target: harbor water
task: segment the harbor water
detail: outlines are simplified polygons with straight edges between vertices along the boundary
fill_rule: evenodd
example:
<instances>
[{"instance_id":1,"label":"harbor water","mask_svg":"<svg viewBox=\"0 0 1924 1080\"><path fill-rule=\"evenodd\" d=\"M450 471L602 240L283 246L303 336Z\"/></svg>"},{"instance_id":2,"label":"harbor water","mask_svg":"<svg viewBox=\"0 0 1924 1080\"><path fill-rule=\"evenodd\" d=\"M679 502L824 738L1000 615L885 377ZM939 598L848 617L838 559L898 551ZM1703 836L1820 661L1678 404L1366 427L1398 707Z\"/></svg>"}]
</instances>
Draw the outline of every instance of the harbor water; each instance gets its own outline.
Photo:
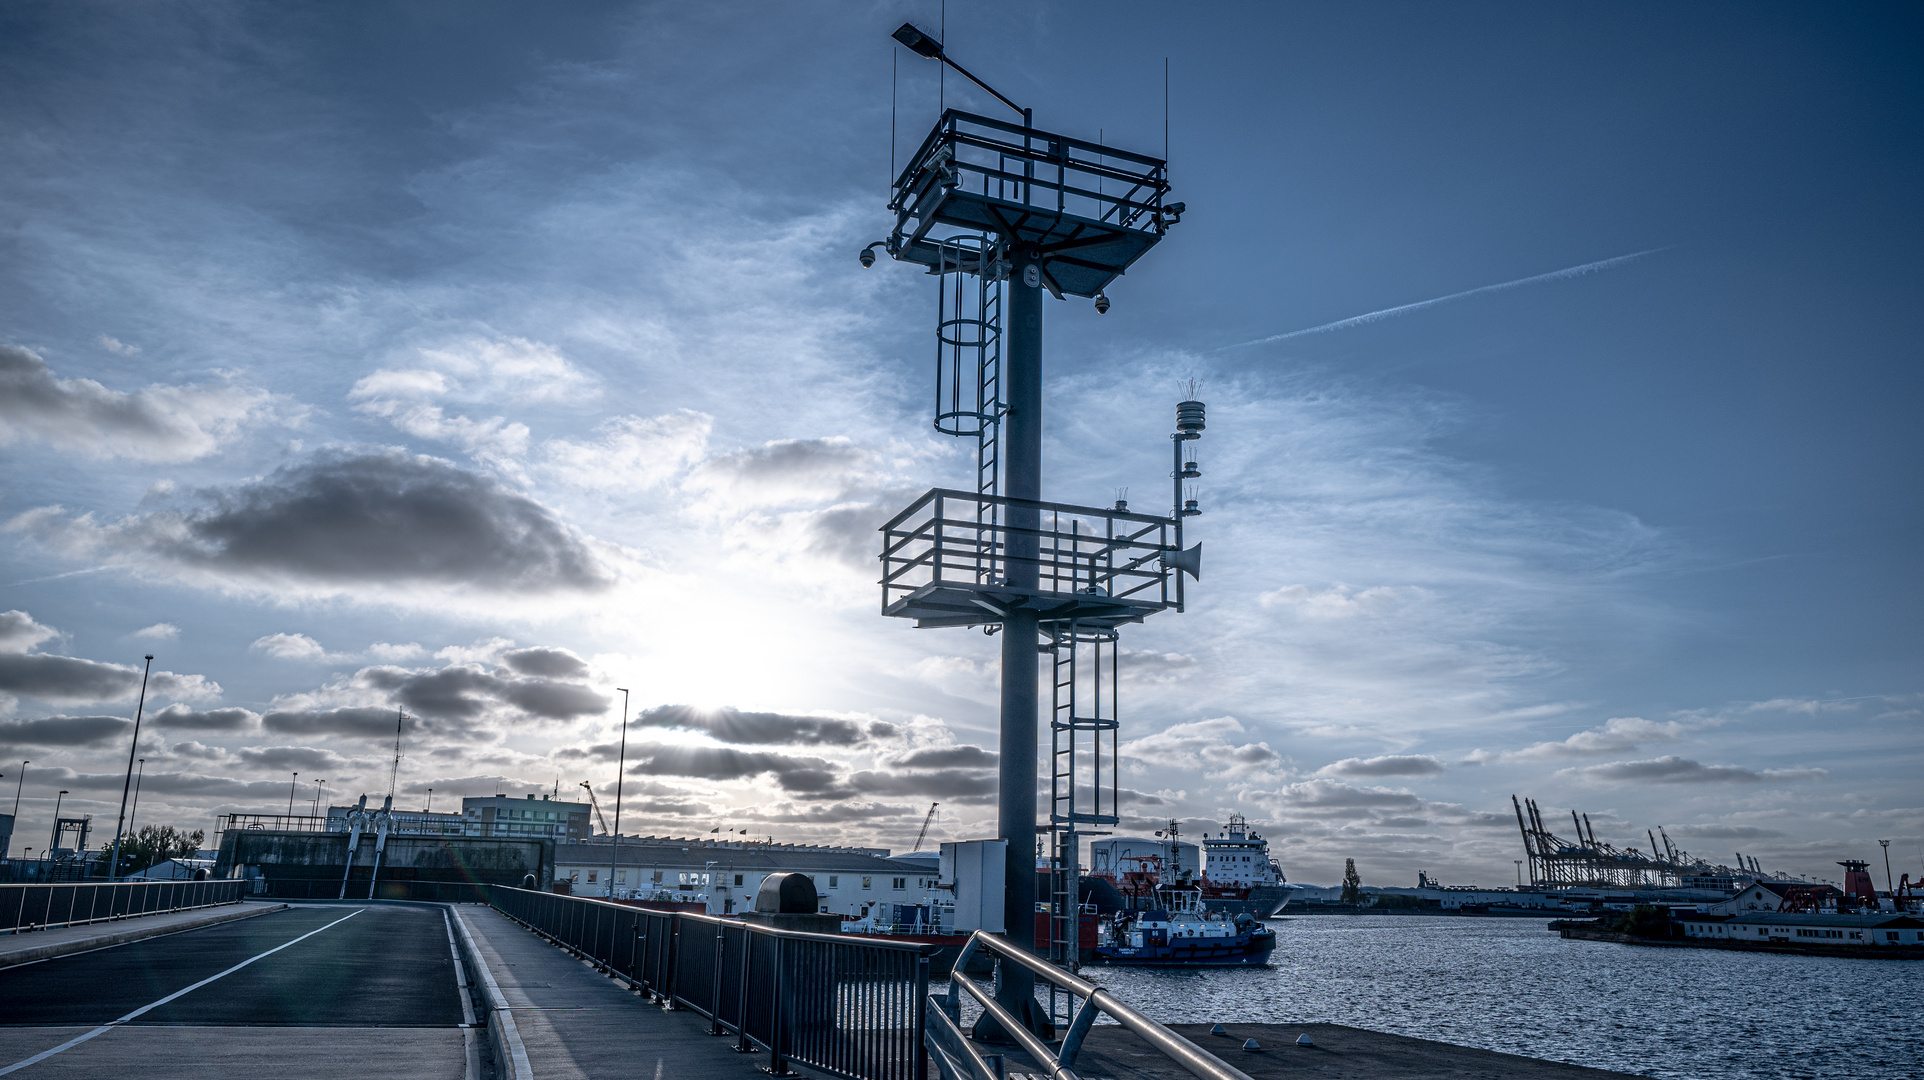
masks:
<instances>
[{"instance_id":1,"label":"harbor water","mask_svg":"<svg viewBox=\"0 0 1924 1080\"><path fill-rule=\"evenodd\" d=\"M1924 961L1857 959L1649 947L1561 939L1540 919L1313 915L1270 920L1279 940L1270 967L1180 971L1099 966L1085 973L1162 1022L1328 1022L1672 1080L1832 1077L1924 1077Z\"/></svg>"}]
</instances>

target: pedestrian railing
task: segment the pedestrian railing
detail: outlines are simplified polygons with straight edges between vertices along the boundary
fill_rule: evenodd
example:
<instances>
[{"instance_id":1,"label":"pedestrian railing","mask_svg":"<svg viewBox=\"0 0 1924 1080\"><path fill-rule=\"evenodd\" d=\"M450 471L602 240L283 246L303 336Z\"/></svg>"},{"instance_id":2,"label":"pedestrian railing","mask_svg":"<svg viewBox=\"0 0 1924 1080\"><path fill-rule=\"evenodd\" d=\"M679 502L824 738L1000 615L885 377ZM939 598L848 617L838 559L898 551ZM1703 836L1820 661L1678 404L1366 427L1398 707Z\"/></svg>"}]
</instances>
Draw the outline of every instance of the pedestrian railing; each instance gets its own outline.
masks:
<instances>
[{"instance_id":1,"label":"pedestrian railing","mask_svg":"<svg viewBox=\"0 0 1924 1080\"><path fill-rule=\"evenodd\" d=\"M153 882L14 884L0 885L0 933L86 924L238 902L247 883L240 880L210 880L202 881L159 881Z\"/></svg>"},{"instance_id":2,"label":"pedestrian railing","mask_svg":"<svg viewBox=\"0 0 1924 1080\"><path fill-rule=\"evenodd\" d=\"M846 1080L927 1080L927 1058L923 1052L931 945L785 930L700 914L643 909L587 898L498 887L489 890L493 907L670 1007L692 1010L708 1020L711 1035L735 1035L737 1053L768 1052L770 1075L791 1076L791 1062Z\"/></svg>"},{"instance_id":3,"label":"pedestrian railing","mask_svg":"<svg viewBox=\"0 0 1924 1080\"><path fill-rule=\"evenodd\" d=\"M993 1067L962 1030L962 994L966 993L1054 1080L1080 1080L1073 1067L1096 1017L1104 1013L1200 1080L1252 1080L1249 1076L1116 999L1110 992L999 938L977 930L959 953L945 995L929 998L926 1008L927 1044L943 1080L1002 1080L1002 1070ZM1031 1033L994 998L993 992L963 974L970 959L980 949L1002 963L1018 965L1079 1001L1059 1042L1053 1047Z\"/></svg>"}]
</instances>

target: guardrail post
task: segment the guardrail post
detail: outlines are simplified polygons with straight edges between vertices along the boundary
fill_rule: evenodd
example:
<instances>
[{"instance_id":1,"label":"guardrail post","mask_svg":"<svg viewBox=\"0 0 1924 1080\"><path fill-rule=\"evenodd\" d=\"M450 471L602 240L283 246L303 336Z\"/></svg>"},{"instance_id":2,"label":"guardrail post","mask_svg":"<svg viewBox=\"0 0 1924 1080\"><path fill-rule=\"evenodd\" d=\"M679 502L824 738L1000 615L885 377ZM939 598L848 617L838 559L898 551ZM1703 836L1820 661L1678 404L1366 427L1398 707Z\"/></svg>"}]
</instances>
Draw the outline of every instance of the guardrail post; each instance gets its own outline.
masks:
<instances>
[{"instance_id":1,"label":"guardrail post","mask_svg":"<svg viewBox=\"0 0 1924 1080\"><path fill-rule=\"evenodd\" d=\"M798 1075L788 1069L783 1059L785 1014L784 941L780 935L775 935L773 989L771 1001L770 1063L764 1070L769 1076L784 1078Z\"/></svg>"},{"instance_id":2,"label":"guardrail post","mask_svg":"<svg viewBox=\"0 0 1924 1080\"><path fill-rule=\"evenodd\" d=\"M663 947L662 982L659 993L664 1011L675 1011L679 1008L675 996L679 989L677 971L680 950L681 928L679 911L668 914L668 935Z\"/></svg>"},{"instance_id":3,"label":"guardrail post","mask_svg":"<svg viewBox=\"0 0 1924 1080\"><path fill-rule=\"evenodd\" d=\"M911 1050L913 1057L912 1080L928 1080L928 1055L926 1047L928 987L930 975L930 958L925 954L917 957L913 1002L915 1001ZM954 973L951 977L967 977L960 973Z\"/></svg>"},{"instance_id":4,"label":"guardrail post","mask_svg":"<svg viewBox=\"0 0 1924 1080\"><path fill-rule=\"evenodd\" d=\"M742 929L743 939L741 953L738 995L737 1026L738 1039L734 1049L737 1053L754 1053L755 1049L747 1031L749 1020L749 987L752 974L752 958L754 951L752 927L744 922Z\"/></svg>"},{"instance_id":5,"label":"guardrail post","mask_svg":"<svg viewBox=\"0 0 1924 1080\"><path fill-rule=\"evenodd\" d=\"M723 976L726 951L725 924L717 922L715 929L715 937L712 974L712 989L710 1011L710 1025L708 1033L712 1036L720 1036L728 1033L722 1024L720 1018Z\"/></svg>"}]
</instances>

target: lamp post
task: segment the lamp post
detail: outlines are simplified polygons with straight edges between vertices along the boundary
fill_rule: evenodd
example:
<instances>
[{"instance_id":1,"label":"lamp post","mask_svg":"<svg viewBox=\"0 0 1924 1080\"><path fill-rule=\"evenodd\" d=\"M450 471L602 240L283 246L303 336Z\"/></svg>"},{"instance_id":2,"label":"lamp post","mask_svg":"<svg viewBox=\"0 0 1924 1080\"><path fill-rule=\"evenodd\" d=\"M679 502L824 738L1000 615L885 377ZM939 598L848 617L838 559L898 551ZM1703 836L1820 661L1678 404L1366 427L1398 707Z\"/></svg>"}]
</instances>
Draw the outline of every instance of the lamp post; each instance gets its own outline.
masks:
<instances>
[{"instance_id":1,"label":"lamp post","mask_svg":"<svg viewBox=\"0 0 1924 1080\"><path fill-rule=\"evenodd\" d=\"M21 787L24 781L24 776L28 765L30 764L30 760L23 760L19 776L16 785L16 796L13 806L13 814L17 821L18 810L21 794Z\"/></svg>"},{"instance_id":2,"label":"lamp post","mask_svg":"<svg viewBox=\"0 0 1924 1080\"><path fill-rule=\"evenodd\" d=\"M1892 876L1888 853L1890 841L1886 839L1878 841L1882 847L1887 871L1887 892L1894 893L1894 887L1892 884Z\"/></svg>"},{"instance_id":3,"label":"lamp post","mask_svg":"<svg viewBox=\"0 0 1924 1080\"><path fill-rule=\"evenodd\" d=\"M318 810L321 799L321 789L326 780L320 779L315 779L316 793L312 805L311 816L320 817Z\"/></svg>"},{"instance_id":4,"label":"lamp post","mask_svg":"<svg viewBox=\"0 0 1924 1080\"><path fill-rule=\"evenodd\" d=\"M70 792L65 789L60 789L57 796L52 837L52 841L48 850L53 852L58 847L60 807L65 794ZM118 843L116 843L116 857L118 849Z\"/></svg>"},{"instance_id":5,"label":"lamp post","mask_svg":"<svg viewBox=\"0 0 1924 1080\"><path fill-rule=\"evenodd\" d=\"M298 772L294 771L290 783L290 791L287 814L290 826L291 827L292 810L293 806L298 778Z\"/></svg>"},{"instance_id":6,"label":"lamp post","mask_svg":"<svg viewBox=\"0 0 1924 1080\"><path fill-rule=\"evenodd\" d=\"M130 838L137 836L136 827L137 820L138 800L144 775L144 758L140 758L136 775L132 807L129 813L127 830Z\"/></svg>"},{"instance_id":7,"label":"lamp post","mask_svg":"<svg viewBox=\"0 0 1924 1080\"><path fill-rule=\"evenodd\" d=\"M624 699L617 777L616 810L611 848L611 863L607 883L607 894L610 899L614 898L614 885L620 836L619 828L621 812L623 775L625 771L625 743L628 724L629 700L629 690L625 688L617 688L623 693Z\"/></svg>"},{"instance_id":8,"label":"lamp post","mask_svg":"<svg viewBox=\"0 0 1924 1080\"><path fill-rule=\"evenodd\" d=\"M424 813L431 813L432 797L433 790L430 786L427 790L427 801L424 809Z\"/></svg>"},{"instance_id":9,"label":"lamp post","mask_svg":"<svg viewBox=\"0 0 1924 1080\"><path fill-rule=\"evenodd\" d=\"M139 701L130 749L126 780L123 786L123 797L117 822L115 839L109 869L109 881L116 880L122 836L124 827L141 722L144 712L144 699L154 655L146 655Z\"/></svg>"}]
</instances>

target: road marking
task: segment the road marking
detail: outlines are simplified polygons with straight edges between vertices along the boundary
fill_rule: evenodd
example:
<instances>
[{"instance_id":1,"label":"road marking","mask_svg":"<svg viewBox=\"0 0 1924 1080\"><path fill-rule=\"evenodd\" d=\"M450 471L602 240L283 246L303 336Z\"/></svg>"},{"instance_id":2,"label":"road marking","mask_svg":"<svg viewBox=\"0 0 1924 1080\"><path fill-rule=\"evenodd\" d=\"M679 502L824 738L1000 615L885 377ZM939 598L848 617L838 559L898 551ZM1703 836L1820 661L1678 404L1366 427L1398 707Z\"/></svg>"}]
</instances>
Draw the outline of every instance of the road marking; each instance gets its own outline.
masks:
<instances>
[{"instance_id":1,"label":"road marking","mask_svg":"<svg viewBox=\"0 0 1924 1080\"><path fill-rule=\"evenodd\" d=\"M246 967L255 962L318 934L359 914L363 909L357 909L349 915L247 959L225 970L139 1008L115 1020L100 1026L55 1047L0 1069L0 1076L15 1072L58 1054L99 1036L148 1012Z\"/></svg>"},{"instance_id":2,"label":"road marking","mask_svg":"<svg viewBox=\"0 0 1924 1080\"><path fill-rule=\"evenodd\" d=\"M465 1028L474 1026L476 1019L473 1009L468 984L459 950L453 934L452 921L448 909L443 908L444 924L454 964L455 979L460 993L460 998Z\"/></svg>"}]
</instances>

